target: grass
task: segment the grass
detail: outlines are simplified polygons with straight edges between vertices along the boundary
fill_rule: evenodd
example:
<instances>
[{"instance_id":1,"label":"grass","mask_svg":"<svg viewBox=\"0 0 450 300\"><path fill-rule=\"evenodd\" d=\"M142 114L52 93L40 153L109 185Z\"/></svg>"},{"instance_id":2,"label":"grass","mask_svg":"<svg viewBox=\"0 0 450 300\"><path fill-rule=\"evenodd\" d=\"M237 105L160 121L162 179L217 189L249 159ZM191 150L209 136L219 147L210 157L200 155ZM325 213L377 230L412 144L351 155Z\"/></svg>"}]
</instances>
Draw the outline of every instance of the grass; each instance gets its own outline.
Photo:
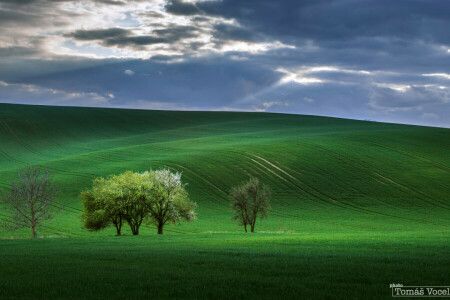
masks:
<instances>
[{"instance_id":1,"label":"grass","mask_svg":"<svg viewBox=\"0 0 450 300\"><path fill-rule=\"evenodd\" d=\"M66 203L66 211L40 228L37 234L59 238L29 240L30 231L25 229L13 233L0 230L1 280L0 287L6 297L46 298L51 297L106 297L119 298L131 295L135 297L178 298L248 297L371 298L390 297L389 282L407 285L446 285L449 277L450 187L450 129L367 122L323 117L255 113L142 111L138 110L33 106L0 104L0 189L6 188L18 169L31 164L49 167L61 191L58 203ZM113 228L94 234L81 229L79 192L90 186L93 178L130 170L141 171L162 166L182 171L191 198L198 203L198 219L194 223L167 226L162 237L156 235L156 228L145 226L138 237L113 237ZM232 222L227 193L234 186L251 175L257 176L273 190L272 208L268 220L258 221L255 234L244 235L241 228ZM4 221L10 212L0 206L0 221Z\"/></svg>"},{"instance_id":2,"label":"grass","mask_svg":"<svg viewBox=\"0 0 450 300\"><path fill-rule=\"evenodd\" d=\"M448 280L448 239L438 236L424 238L399 232L395 237L384 235L350 234L327 235L323 234L263 234L255 235L233 234L173 235L162 236L152 235L141 237L118 237L42 239L37 241L23 240L11 241L0 250L2 257L0 264L3 276L0 286L4 297L17 298L84 298L103 299L107 298L210 299L222 298L281 299L316 298L377 299L390 297L389 283L416 282L425 285L431 285Z\"/></svg>"}]
</instances>

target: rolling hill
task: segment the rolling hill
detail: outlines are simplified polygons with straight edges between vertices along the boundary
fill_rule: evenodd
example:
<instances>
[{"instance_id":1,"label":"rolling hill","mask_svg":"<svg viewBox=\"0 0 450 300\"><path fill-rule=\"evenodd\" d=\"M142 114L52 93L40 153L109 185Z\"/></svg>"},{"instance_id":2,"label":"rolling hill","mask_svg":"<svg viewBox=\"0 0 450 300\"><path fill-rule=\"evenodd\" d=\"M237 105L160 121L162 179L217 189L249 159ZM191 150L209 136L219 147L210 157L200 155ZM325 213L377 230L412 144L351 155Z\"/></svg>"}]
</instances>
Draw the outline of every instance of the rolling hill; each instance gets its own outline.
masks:
<instances>
[{"instance_id":1,"label":"rolling hill","mask_svg":"<svg viewBox=\"0 0 450 300\"><path fill-rule=\"evenodd\" d=\"M254 174L271 187L273 193L272 208L269 218L259 223L256 229L261 232L292 232L296 233L366 231L373 232L400 231L447 231L450 227L450 129L390 124L311 116L261 113L156 111L89 108L35 106L0 104L0 187L5 189L18 170L28 165L38 165L48 167L60 188L59 203L66 203L65 213L46 223L39 234L68 236L97 235L81 229L79 192L90 186L92 179L129 170L139 171L168 167L182 172L192 199L198 203L198 220L193 223L166 227L167 233L241 232L241 228L231 221L228 193L231 187ZM17 233L0 231L0 236L28 236L29 232L25 230ZM146 228L142 234L152 233L154 228ZM98 234L113 234L112 230ZM8 212L2 211L1 218Z\"/></svg>"},{"instance_id":2,"label":"rolling hill","mask_svg":"<svg viewBox=\"0 0 450 300\"><path fill-rule=\"evenodd\" d=\"M147 298L166 299L276 299L369 299L392 298L390 283L440 286L448 284L450 232L450 130L310 116L260 113L214 112L182 112L35 106L0 104L0 188L5 189L18 170L29 165L44 166L51 171L60 190L56 205L65 204L64 212L38 229L41 239L30 239L30 229L13 232L0 230L0 298L11 299L87 298L100 299ZM101 232L89 232L81 228L79 193L90 186L94 178L128 170L141 171L164 167L183 172L183 178L192 199L198 203L198 219L192 223L166 226L164 235L157 235L154 227L143 227L139 236L131 236L127 227L126 236L116 237L112 228ZM228 196L229 189L253 175L272 188L272 207L266 220L258 221L255 234L247 234L233 221ZM0 222L5 222L9 212L0 205Z\"/></svg>"}]
</instances>

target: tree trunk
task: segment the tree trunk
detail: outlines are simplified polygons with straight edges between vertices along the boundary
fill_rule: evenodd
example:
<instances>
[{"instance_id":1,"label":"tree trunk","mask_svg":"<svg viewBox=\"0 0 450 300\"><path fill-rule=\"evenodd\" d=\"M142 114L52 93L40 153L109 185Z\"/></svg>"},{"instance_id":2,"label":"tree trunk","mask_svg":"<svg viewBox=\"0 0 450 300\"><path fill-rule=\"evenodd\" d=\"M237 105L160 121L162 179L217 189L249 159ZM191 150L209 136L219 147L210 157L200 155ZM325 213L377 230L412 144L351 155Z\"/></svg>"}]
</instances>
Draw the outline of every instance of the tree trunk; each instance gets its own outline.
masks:
<instances>
[{"instance_id":1,"label":"tree trunk","mask_svg":"<svg viewBox=\"0 0 450 300\"><path fill-rule=\"evenodd\" d=\"M33 238L37 238L36 226L32 226L32 228Z\"/></svg>"},{"instance_id":2,"label":"tree trunk","mask_svg":"<svg viewBox=\"0 0 450 300\"><path fill-rule=\"evenodd\" d=\"M116 226L117 234L119 236L121 235L121 231L123 223L122 220L122 215L121 217L120 215L119 220Z\"/></svg>"},{"instance_id":3,"label":"tree trunk","mask_svg":"<svg viewBox=\"0 0 450 300\"><path fill-rule=\"evenodd\" d=\"M247 224L244 224L245 231L247 234Z\"/></svg>"},{"instance_id":4,"label":"tree trunk","mask_svg":"<svg viewBox=\"0 0 450 300\"><path fill-rule=\"evenodd\" d=\"M120 236L121 234L121 225L117 224L115 224L116 229L117 233L117 236Z\"/></svg>"},{"instance_id":5,"label":"tree trunk","mask_svg":"<svg viewBox=\"0 0 450 300\"><path fill-rule=\"evenodd\" d=\"M139 226L136 225L133 230L133 227L132 230L133 235L139 235Z\"/></svg>"},{"instance_id":6,"label":"tree trunk","mask_svg":"<svg viewBox=\"0 0 450 300\"><path fill-rule=\"evenodd\" d=\"M129 225L133 235L137 235L139 234L139 230L140 224L139 224L132 219L128 219L126 220L128 224Z\"/></svg>"},{"instance_id":7,"label":"tree trunk","mask_svg":"<svg viewBox=\"0 0 450 300\"><path fill-rule=\"evenodd\" d=\"M163 225L164 224L160 223L158 225L158 234L163 234Z\"/></svg>"},{"instance_id":8,"label":"tree trunk","mask_svg":"<svg viewBox=\"0 0 450 300\"><path fill-rule=\"evenodd\" d=\"M251 226L251 232L254 233L254 230L255 226L253 223Z\"/></svg>"}]
</instances>

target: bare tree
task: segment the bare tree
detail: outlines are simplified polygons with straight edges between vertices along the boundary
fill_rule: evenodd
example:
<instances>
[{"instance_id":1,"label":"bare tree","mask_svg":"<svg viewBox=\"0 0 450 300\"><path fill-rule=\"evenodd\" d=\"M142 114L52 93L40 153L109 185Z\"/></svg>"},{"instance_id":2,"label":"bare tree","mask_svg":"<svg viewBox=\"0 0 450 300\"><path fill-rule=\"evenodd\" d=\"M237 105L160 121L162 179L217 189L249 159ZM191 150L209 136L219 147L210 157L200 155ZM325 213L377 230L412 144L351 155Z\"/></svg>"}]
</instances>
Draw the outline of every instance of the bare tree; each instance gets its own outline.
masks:
<instances>
[{"instance_id":1,"label":"bare tree","mask_svg":"<svg viewBox=\"0 0 450 300\"><path fill-rule=\"evenodd\" d=\"M27 227L31 228L34 239L37 237L36 229L42 222L53 218L55 214L62 210L62 206L57 207L53 201L56 195L57 191L53 183L52 177L49 174L48 170L41 172L40 168L34 168L30 167L18 172L18 180L11 180L11 186L8 193L3 193L2 196L3 201L12 211L9 224L5 225L7 229L14 230Z\"/></svg>"},{"instance_id":2,"label":"bare tree","mask_svg":"<svg viewBox=\"0 0 450 300\"><path fill-rule=\"evenodd\" d=\"M245 232L247 232L247 225L251 226L251 232L254 232L256 222L258 215L262 218L267 217L267 212L270 207L269 203L270 199L270 192L267 186L261 184L257 178L252 177L246 182L240 186L233 188L230 194L232 198L231 205L235 213L234 219L239 221L240 225L244 225Z\"/></svg>"}]
</instances>

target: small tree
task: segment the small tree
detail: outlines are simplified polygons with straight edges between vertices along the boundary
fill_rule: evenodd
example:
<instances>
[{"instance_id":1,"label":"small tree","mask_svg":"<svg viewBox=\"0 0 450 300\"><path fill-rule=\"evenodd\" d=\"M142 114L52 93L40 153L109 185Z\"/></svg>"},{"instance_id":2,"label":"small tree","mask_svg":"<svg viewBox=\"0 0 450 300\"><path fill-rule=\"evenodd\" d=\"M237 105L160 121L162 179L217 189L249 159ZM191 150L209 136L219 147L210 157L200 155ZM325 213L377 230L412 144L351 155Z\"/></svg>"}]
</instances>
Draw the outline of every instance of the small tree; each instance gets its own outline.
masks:
<instances>
[{"instance_id":1,"label":"small tree","mask_svg":"<svg viewBox=\"0 0 450 300\"><path fill-rule=\"evenodd\" d=\"M236 214L233 218L234 220L238 220L239 224L244 226L244 229L246 233L247 231L247 225L249 224L248 215L248 196L243 186L239 186L232 189L230 194L232 198L231 205Z\"/></svg>"},{"instance_id":2,"label":"small tree","mask_svg":"<svg viewBox=\"0 0 450 300\"><path fill-rule=\"evenodd\" d=\"M191 221L195 219L196 215L194 211L197 205L189 199L185 186L181 181L181 173L173 173L166 169L164 170L153 171L153 185L151 195L151 200L148 207L149 208L148 223L157 225L158 234L163 234L163 226L168 223L176 223L182 221L182 220Z\"/></svg>"},{"instance_id":3,"label":"small tree","mask_svg":"<svg viewBox=\"0 0 450 300\"><path fill-rule=\"evenodd\" d=\"M113 205L109 205L108 200L112 199L104 199L100 197L94 197L94 191L88 190L81 193L82 203L84 207L84 210L82 214L82 219L84 227L88 230L93 231L98 231L106 228L110 226L110 225L114 225L117 235L121 236L121 232L123 221L123 214L120 209ZM102 178L94 180L94 189L98 194L99 183L105 180Z\"/></svg>"},{"instance_id":4,"label":"small tree","mask_svg":"<svg viewBox=\"0 0 450 300\"><path fill-rule=\"evenodd\" d=\"M270 207L270 192L267 186L261 184L257 178L251 177L249 180L240 186L233 188L230 193L232 198L231 203L232 208L235 212L233 219L238 220L240 224L244 226L245 232L247 232L247 225L251 226L251 232L254 232L256 222L258 215L262 218L267 217L267 212Z\"/></svg>"},{"instance_id":5,"label":"small tree","mask_svg":"<svg viewBox=\"0 0 450 300\"><path fill-rule=\"evenodd\" d=\"M18 172L18 180L11 180L11 187L8 193L4 193L2 196L3 201L12 211L9 225L5 225L7 229L14 230L27 227L31 229L34 238L37 238L37 234L36 229L43 221L52 219L57 213L63 209L63 206L57 207L54 203L54 199L57 193L56 187L53 183L52 177L49 174L48 170L41 172L40 168L34 168L30 167Z\"/></svg>"},{"instance_id":6,"label":"small tree","mask_svg":"<svg viewBox=\"0 0 450 300\"><path fill-rule=\"evenodd\" d=\"M148 207L151 200L152 176L151 172L138 173L127 171L126 173L111 177L109 184L107 186L108 191L112 196L107 199L109 199L107 207L109 211L115 209L123 212L123 217L129 225L133 235L138 235L140 227L147 216L149 212Z\"/></svg>"},{"instance_id":7,"label":"small tree","mask_svg":"<svg viewBox=\"0 0 450 300\"><path fill-rule=\"evenodd\" d=\"M109 178L99 178L94 180L92 190L83 192L80 195L83 201L84 209L82 216L84 227L89 230L97 231L105 228L111 225L115 225L117 235L121 235L122 221L126 221L129 225L133 235L138 235L140 226L148 213L147 202L149 198L151 183L149 180L149 173L140 174L128 171L122 174L110 176Z\"/></svg>"}]
</instances>

